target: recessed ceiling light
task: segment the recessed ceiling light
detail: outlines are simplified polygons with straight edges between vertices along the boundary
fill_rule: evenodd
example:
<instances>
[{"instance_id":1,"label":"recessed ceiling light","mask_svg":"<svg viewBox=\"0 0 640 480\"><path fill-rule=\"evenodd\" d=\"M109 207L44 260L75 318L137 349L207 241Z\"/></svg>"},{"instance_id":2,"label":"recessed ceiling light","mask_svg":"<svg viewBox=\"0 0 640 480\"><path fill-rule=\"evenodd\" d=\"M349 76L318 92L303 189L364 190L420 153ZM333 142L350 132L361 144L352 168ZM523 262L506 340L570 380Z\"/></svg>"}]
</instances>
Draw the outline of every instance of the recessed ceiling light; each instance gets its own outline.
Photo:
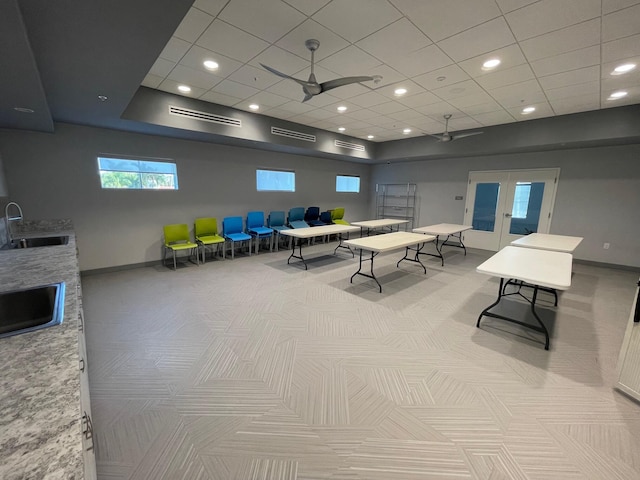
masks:
<instances>
[{"instance_id":1,"label":"recessed ceiling light","mask_svg":"<svg viewBox=\"0 0 640 480\"><path fill-rule=\"evenodd\" d=\"M611 75L621 75L635 69L636 65L636 64L632 63L628 63L619 66L614 69L611 73Z\"/></svg>"},{"instance_id":2,"label":"recessed ceiling light","mask_svg":"<svg viewBox=\"0 0 640 480\"><path fill-rule=\"evenodd\" d=\"M34 110L29 108L23 107L14 107L13 109L18 112L23 113L34 113Z\"/></svg>"},{"instance_id":3,"label":"recessed ceiling light","mask_svg":"<svg viewBox=\"0 0 640 480\"><path fill-rule=\"evenodd\" d=\"M219 68L219 64L216 62L212 60L207 60L203 62L203 64L207 70L215 70Z\"/></svg>"},{"instance_id":4,"label":"recessed ceiling light","mask_svg":"<svg viewBox=\"0 0 640 480\"><path fill-rule=\"evenodd\" d=\"M338 106L337 109L339 112L343 112L347 110L347 107L345 106Z\"/></svg>"},{"instance_id":5,"label":"recessed ceiling light","mask_svg":"<svg viewBox=\"0 0 640 480\"><path fill-rule=\"evenodd\" d=\"M375 138L374 135L368 135L367 137L368 139L372 139Z\"/></svg>"},{"instance_id":6,"label":"recessed ceiling light","mask_svg":"<svg viewBox=\"0 0 640 480\"><path fill-rule=\"evenodd\" d=\"M346 128L344 127L339 127L338 130L342 132L346 130Z\"/></svg>"},{"instance_id":7,"label":"recessed ceiling light","mask_svg":"<svg viewBox=\"0 0 640 480\"><path fill-rule=\"evenodd\" d=\"M178 90L184 93L188 93L191 92L191 88L189 86L183 85L179 85L178 88Z\"/></svg>"},{"instance_id":8,"label":"recessed ceiling light","mask_svg":"<svg viewBox=\"0 0 640 480\"><path fill-rule=\"evenodd\" d=\"M249 107L252 110L258 110L260 108L258 104L250 104Z\"/></svg>"},{"instance_id":9,"label":"recessed ceiling light","mask_svg":"<svg viewBox=\"0 0 640 480\"><path fill-rule=\"evenodd\" d=\"M409 128L405 128L403 131L404 134L408 134L411 133L412 130Z\"/></svg>"},{"instance_id":10,"label":"recessed ceiling light","mask_svg":"<svg viewBox=\"0 0 640 480\"><path fill-rule=\"evenodd\" d=\"M501 60L497 59L491 59L484 62L482 68L484 70L490 70L496 68L501 62Z\"/></svg>"},{"instance_id":11,"label":"recessed ceiling light","mask_svg":"<svg viewBox=\"0 0 640 480\"><path fill-rule=\"evenodd\" d=\"M407 93L407 89L402 87L401 88L397 88L394 92L394 93L396 96L400 96L405 94Z\"/></svg>"},{"instance_id":12,"label":"recessed ceiling light","mask_svg":"<svg viewBox=\"0 0 640 480\"><path fill-rule=\"evenodd\" d=\"M105 95L98 95L97 97L99 101L104 102L108 100L108 97Z\"/></svg>"},{"instance_id":13,"label":"recessed ceiling light","mask_svg":"<svg viewBox=\"0 0 640 480\"><path fill-rule=\"evenodd\" d=\"M625 91L618 91L616 92L612 92L614 93L610 94L609 99L618 99L624 97L629 93Z\"/></svg>"},{"instance_id":14,"label":"recessed ceiling light","mask_svg":"<svg viewBox=\"0 0 640 480\"><path fill-rule=\"evenodd\" d=\"M528 114L533 112L537 109L535 107L531 106L527 107L526 107L522 110L522 114Z\"/></svg>"}]
</instances>

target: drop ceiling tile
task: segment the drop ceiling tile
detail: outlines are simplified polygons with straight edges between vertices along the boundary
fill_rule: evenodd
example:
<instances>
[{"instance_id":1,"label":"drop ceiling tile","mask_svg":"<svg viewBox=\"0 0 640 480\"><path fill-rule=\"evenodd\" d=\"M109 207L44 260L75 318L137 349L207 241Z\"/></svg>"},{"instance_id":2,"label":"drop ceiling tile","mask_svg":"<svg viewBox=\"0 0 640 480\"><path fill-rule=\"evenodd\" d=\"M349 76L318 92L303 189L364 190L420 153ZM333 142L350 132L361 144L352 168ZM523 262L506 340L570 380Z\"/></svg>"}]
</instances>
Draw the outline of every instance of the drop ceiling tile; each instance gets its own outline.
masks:
<instances>
[{"instance_id":1,"label":"drop ceiling tile","mask_svg":"<svg viewBox=\"0 0 640 480\"><path fill-rule=\"evenodd\" d=\"M198 98L201 100L216 104L228 106L232 106L241 100L238 98L226 95L213 91L207 91Z\"/></svg>"},{"instance_id":2,"label":"drop ceiling tile","mask_svg":"<svg viewBox=\"0 0 640 480\"><path fill-rule=\"evenodd\" d=\"M412 53L420 50L432 44L431 40L427 37L407 19L404 18L389 25L357 43L357 46L369 54L386 63L393 66L391 62L399 57L407 53ZM398 52L404 52L399 56Z\"/></svg>"},{"instance_id":3,"label":"drop ceiling tile","mask_svg":"<svg viewBox=\"0 0 640 480\"><path fill-rule=\"evenodd\" d=\"M606 42L622 38L640 33L640 3L636 5L604 16L602 22L602 39Z\"/></svg>"},{"instance_id":4,"label":"drop ceiling tile","mask_svg":"<svg viewBox=\"0 0 640 480\"><path fill-rule=\"evenodd\" d=\"M311 16L332 0L283 0L288 4L300 11L306 15Z\"/></svg>"},{"instance_id":5,"label":"drop ceiling tile","mask_svg":"<svg viewBox=\"0 0 640 480\"><path fill-rule=\"evenodd\" d=\"M292 100L296 100L301 101L305 97L300 88L294 88L295 84L288 80L284 80L284 79L265 90L268 92L288 98Z\"/></svg>"},{"instance_id":6,"label":"drop ceiling tile","mask_svg":"<svg viewBox=\"0 0 640 480\"><path fill-rule=\"evenodd\" d=\"M453 62L437 45L429 45L418 50L395 58L387 63L395 69L406 76L411 77L442 68L452 64Z\"/></svg>"},{"instance_id":7,"label":"drop ceiling tile","mask_svg":"<svg viewBox=\"0 0 640 480\"><path fill-rule=\"evenodd\" d=\"M367 82L362 84L357 83L339 87L329 91L332 96L341 99L348 99L360 95L372 90L363 85L368 84L373 84L373 82ZM321 95L325 95L324 93Z\"/></svg>"},{"instance_id":8,"label":"drop ceiling tile","mask_svg":"<svg viewBox=\"0 0 640 480\"><path fill-rule=\"evenodd\" d=\"M600 19L601 0L563 0L559 2L555 0L543 0L509 13L505 15L508 23L516 38L521 41L549 33L596 18Z\"/></svg>"},{"instance_id":9,"label":"drop ceiling tile","mask_svg":"<svg viewBox=\"0 0 640 480\"><path fill-rule=\"evenodd\" d=\"M540 0L495 0L503 13L507 13L512 11L523 7L536 2Z\"/></svg>"},{"instance_id":10,"label":"drop ceiling tile","mask_svg":"<svg viewBox=\"0 0 640 480\"><path fill-rule=\"evenodd\" d=\"M469 75L457 65L451 65L446 67L435 70L412 78L412 80L423 87L428 90L432 90L471 79Z\"/></svg>"},{"instance_id":11,"label":"drop ceiling tile","mask_svg":"<svg viewBox=\"0 0 640 480\"><path fill-rule=\"evenodd\" d=\"M351 121L353 122L345 123L344 126L347 127L348 131L359 130L363 131L368 129L373 126L370 123L361 121Z\"/></svg>"},{"instance_id":12,"label":"drop ceiling tile","mask_svg":"<svg viewBox=\"0 0 640 480\"><path fill-rule=\"evenodd\" d=\"M369 107L380 104L388 102L388 98L382 95L376 91L372 91L359 95L350 99L350 101L357 105L361 107Z\"/></svg>"},{"instance_id":13,"label":"drop ceiling tile","mask_svg":"<svg viewBox=\"0 0 640 480\"><path fill-rule=\"evenodd\" d=\"M624 75L613 76L609 75L601 80L601 86L602 92L609 92L619 90L627 90L636 86L640 85L640 71L637 69Z\"/></svg>"},{"instance_id":14,"label":"drop ceiling tile","mask_svg":"<svg viewBox=\"0 0 640 480\"><path fill-rule=\"evenodd\" d=\"M213 16L216 17L228 2L228 0L196 0L193 5L193 7L197 8Z\"/></svg>"},{"instance_id":15,"label":"drop ceiling tile","mask_svg":"<svg viewBox=\"0 0 640 480\"><path fill-rule=\"evenodd\" d=\"M279 109L295 114L303 114L309 112L315 108L302 102L290 101L278 107Z\"/></svg>"},{"instance_id":16,"label":"drop ceiling tile","mask_svg":"<svg viewBox=\"0 0 640 480\"><path fill-rule=\"evenodd\" d=\"M214 90L219 93L237 98L242 99L248 98L257 94L259 91L258 89L236 82L227 79L217 84Z\"/></svg>"},{"instance_id":17,"label":"drop ceiling tile","mask_svg":"<svg viewBox=\"0 0 640 480\"><path fill-rule=\"evenodd\" d=\"M414 109L420 112L429 116L437 121L441 121L444 126L444 122L443 115L447 114L458 115L462 115L462 113L452 105L447 102L441 102L429 105L422 107L418 107Z\"/></svg>"},{"instance_id":18,"label":"drop ceiling tile","mask_svg":"<svg viewBox=\"0 0 640 480\"><path fill-rule=\"evenodd\" d=\"M459 83L432 90L433 93L445 101L453 98L457 98L470 95L479 95L485 92L483 90L474 80L469 80Z\"/></svg>"},{"instance_id":19,"label":"drop ceiling tile","mask_svg":"<svg viewBox=\"0 0 640 480\"><path fill-rule=\"evenodd\" d=\"M351 42L355 42L399 19L403 16L386 0L351 0L330 3L316 13L312 18Z\"/></svg>"},{"instance_id":20,"label":"drop ceiling tile","mask_svg":"<svg viewBox=\"0 0 640 480\"><path fill-rule=\"evenodd\" d=\"M488 126L511 123L515 122L515 120L511 114L504 110L498 110L500 111L481 113L477 114L473 116L475 120L484 126Z\"/></svg>"},{"instance_id":21,"label":"drop ceiling tile","mask_svg":"<svg viewBox=\"0 0 640 480\"><path fill-rule=\"evenodd\" d=\"M550 89L546 89L545 92L548 99L551 100L576 96L592 94L600 94L600 82L599 80L591 82Z\"/></svg>"},{"instance_id":22,"label":"drop ceiling tile","mask_svg":"<svg viewBox=\"0 0 640 480\"><path fill-rule=\"evenodd\" d=\"M368 109L377 112L383 115L387 115L391 113L396 113L407 108L403 105L393 101L391 101L386 103L372 106Z\"/></svg>"},{"instance_id":23,"label":"drop ceiling tile","mask_svg":"<svg viewBox=\"0 0 640 480\"><path fill-rule=\"evenodd\" d=\"M214 17L201 10L191 7L179 25L173 36L191 43L195 42L197 39L211 23L213 21Z\"/></svg>"},{"instance_id":24,"label":"drop ceiling tile","mask_svg":"<svg viewBox=\"0 0 640 480\"><path fill-rule=\"evenodd\" d=\"M424 117L423 119L418 121L414 121L415 125L418 129L426 134L435 134L442 133L444 129L444 123L434 120L428 117Z\"/></svg>"},{"instance_id":25,"label":"drop ceiling tile","mask_svg":"<svg viewBox=\"0 0 640 480\"><path fill-rule=\"evenodd\" d=\"M327 111L332 112L333 115L344 116L348 112L353 112L358 110L362 108L353 103L346 101L336 101L321 108ZM344 112L337 111L339 106L347 107L347 110Z\"/></svg>"},{"instance_id":26,"label":"drop ceiling tile","mask_svg":"<svg viewBox=\"0 0 640 480\"><path fill-rule=\"evenodd\" d=\"M149 73L163 78L167 76L176 65L176 62L166 60L162 58L158 58L151 68Z\"/></svg>"},{"instance_id":27,"label":"drop ceiling tile","mask_svg":"<svg viewBox=\"0 0 640 480\"><path fill-rule=\"evenodd\" d=\"M348 47L327 57L319 62L318 65L337 73L342 76L356 76L371 75L370 71L381 64L381 62L354 45Z\"/></svg>"},{"instance_id":28,"label":"drop ceiling tile","mask_svg":"<svg viewBox=\"0 0 640 480\"><path fill-rule=\"evenodd\" d=\"M485 53L494 51L515 43L515 39L503 17L500 17L446 39L438 42L438 46L450 57L457 62L478 56Z\"/></svg>"},{"instance_id":29,"label":"drop ceiling tile","mask_svg":"<svg viewBox=\"0 0 640 480\"><path fill-rule=\"evenodd\" d=\"M180 61L180 65L181 65L205 72L224 78L231 74L243 65L242 63L217 53L195 45L193 45ZM219 65L218 69L211 71L206 69L202 63L206 60L211 60L216 61Z\"/></svg>"},{"instance_id":30,"label":"drop ceiling tile","mask_svg":"<svg viewBox=\"0 0 640 480\"><path fill-rule=\"evenodd\" d=\"M505 108L517 107L519 106L540 103L547 100L539 85L537 80L530 80L518 84L510 85L491 90L488 93L501 105Z\"/></svg>"},{"instance_id":31,"label":"drop ceiling tile","mask_svg":"<svg viewBox=\"0 0 640 480\"><path fill-rule=\"evenodd\" d=\"M315 61L317 62L334 53L348 46L348 42L317 22L308 19L275 43L276 45L309 61L310 64L311 53L305 46L305 41L309 39L316 39L321 43L318 49L315 53Z\"/></svg>"},{"instance_id":32,"label":"drop ceiling tile","mask_svg":"<svg viewBox=\"0 0 640 480\"><path fill-rule=\"evenodd\" d=\"M239 61L245 63L266 49L270 44L233 26L218 19L216 19L205 31L198 40L196 44L206 49L221 53L226 56Z\"/></svg>"},{"instance_id":33,"label":"drop ceiling tile","mask_svg":"<svg viewBox=\"0 0 640 480\"><path fill-rule=\"evenodd\" d=\"M577 96L566 98L561 98L549 101L556 115L563 115L588 111L600 108L600 95L588 94L587 95Z\"/></svg>"},{"instance_id":34,"label":"drop ceiling tile","mask_svg":"<svg viewBox=\"0 0 640 480\"><path fill-rule=\"evenodd\" d=\"M602 108L618 107L619 106L636 104L640 103L640 86L634 86L636 87L626 88L625 89L628 93L628 95L622 98L609 100L608 95L612 92L602 92L601 101Z\"/></svg>"},{"instance_id":35,"label":"drop ceiling tile","mask_svg":"<svg viewBox=\"0 0 640 480\"><path fill-rule=\"evenodd\" d=\"M279 106L286 103L290 101L290 99L277 95L265 91L261 91L252 96L248 98L247 103L255 103L260 105L261 109L264 107L268 107L270 108Z\"/></svg>"},{"instance_id":36,"label":"drop ceiling tile","mask_svg":"<svg viewBox=\"0 0 640 480\"><path fill-rule=\"evenodd\" d=\"M602 62L610 62L626 60L640 56L640 35L633 35L625 38L608 42L602 44Z\"/></svg>"},{"instance_id":37,"label":"drop ceiling tile","mask_svg":"<svg viewBox=\"0 0 640 480\"><path fill-rule=\"evenodd\" d=\"M295 113L288 111L282 109L278 107L276 107L268 110L263 113L265 115L269 117L272 117L287 120L291 118L296 115Z\"/></svg>"},{"instance_id":38,"label":"drop ceiling tile","mask_svg":"<svg viewBox=\"0 0 640 480\"><path fill-rule=\"evenodd\" d=\"M495 51L486 53L459 63L460 67L473 78L477 78L488 75L525 64L527 61L523 53L518 44L514 44ZM497 68L489 70L483 69L483 63L490 59L499 59L501 62Z\"/></svg>"},{"instance_id":39,"label":"drop ceiling tile","mask_svg":"<svg viewBox=\"0 0 640 480\"><path fill-rule=\"evenodd\" d=\"M380 114L369 109L363 109L353 112L346 112L345 115L347 117L359 120L369 121L373 118L377 118Z\"/></svg>"},{"instance_id":40,"label":"drop ceiling tile","mask_svg":"<svg viewBox=\"0 0 640 480\"><path fill-rule=\"evenodd\" d=\"M401 111L393 113L388 114L389 117L399 121L405 121L407 122L415 120L424 118L424 114L411 109L406 109Z\"/></svg>"},{"instance_id":41,"label":"drop ceiling tile","mask_svg":"<svg viewBox=\"0 0 640 480\"><path fill-rule=\"evenodd\" d=\"M434 42L436 42L498 17L501 13L494 0L474 0L472 8L467 0L432 0L426 1L404 0L391 0L394 5Z\"/></svg>"},{"instance_id":42,"label":"drop ceiling tile","mask_svg":"<svg viewBox=\"0 0 640 480\"><path fill-rule=\"evenodd\" d=\"M327 120L327 119L335 117L335 111L330 111L319 108L318 109L312 110L306 113L306 115L314 119L314 121L319 120Z\"/></svg>"},{"instance_id":43,"label":"drop ceiling tile","mask_svg":"<svg viewBox=\"0 0 640 480\"><path fill-rule=\"evenodd\" d=\"M531 62L541 59L600 44L600 19L595 19L570 27L534 38L520 42L520 45L529 62Z\"/></svg>"},{"instance_id":44,"label":"drop ceiling tile","mask_svg":"<svg viewBox=\"0 0 640 480\"><path fill-rule=\"evenodd\" d=\"M539 77L551 75L563 72L600 64L600 45L593 46L538 60L531 63L531 66L535 74Z\"/></svg>"},{"instance_id":45,"label":"drop ceiling tile","mask_svg":"<svg viewBox=\"0 0 640 480\"><path fill-rule=\"evenodd\" d=\"M164 77L158 76L151 74L147 74L143 80L141 84L142 85L151 88L157 88L164 79Z\"/></svg>"},{"instance_id":46,"label":"drop ceiling tile","mask_svg":"<svg viewBox=\"0 0 640 480\"><path fill-rule=\"evenodd\" d=\"M539 78L539 82L544 90L565 87L578 84L598 81L600 77L600 66L598 65L593 66L556 74Z\"/></svg>"},{"instance_id":47,"label":"drop ceiling tile","mask_svg":"<svg viewBox=\"0 0 640 480\"><path fill-rule=\"evenodd\" d=\"M261 90L265 89L280 81L280 77L276 76L262 68L257 68L250 65L246 64L227 77L230 80Z\"/></svg>"},{"instance_id":48,"label":"drop ceiling tile","mask_svg":"<svg viewBox=\"0 0 640 480\"><path fill-rule=\"evenodd\" d=\"M548 102L539 102L539 103L527 105L529 106L533 106L537 109L535 111L527 114L522 114L522 107L518 107L508 108L507 111L518 121L526 121L531 120L537 118L542 118L551 116L555 116L553 110Z\"/></svg>"},{"instance_id":49,"label":"drop ceiling tile","mask_svg":"<svg viewBox=\"0 0 640 480\"><path fill-rule=\"evenodd\" d=\"M284 2L278 1L266 1L252 2L248 8L245 2L234 1L229 3L219 15L218 18L224 21L271 43L278 40L304 21L306 16Z\"/></svg>"},{"instance_id":50,"label":"drop ceiling tile","mask_svg":"<svg viewBox=\"0 0 640 480\"><path fill-rule=\"evenodd\" d=\"M252 59L249 63L255 67L262 69L261 63L273 68L285 74L292 75L306 68L310 67L310 60L301 58L285 50L275 46L271 46Z\"/></svg>"},{"instance_id":51,"label":"drop ceiling tile","mask_svg":"<svg viewBox=\"0 0 640 480\"><path fill-rule=\"evenodd\" d=\"M423 92L413 95L405 97L404 96L397 99L396 101L410 108L413 108L432 104L440 102L441 100L440 98L432 93L427 91L423 91Z\"/></svg>"},{"instance_id":52,"label":"drop ceiling tile","mask_svg":"<svg viewBox=\"0 0 640 480\"><path fill-rule=\"evenodd\" d=\"M178 90L178 86L182 84L171 79L165 79L157 88L160 90L165 91L170 93L187 97L197 98L201 96L207 90L201 88L195 87L191 87L191 92L187 93L184 93Z\"/></svg>"},{"instance_id":53,"label":"drop ceiling tile","mask_svg":"<svg viewBox=\"0 0 640 480\"><path fill-rule=\"evenodd\" d=\"M390 99L394 100L407 99L414 96L425 92L425 89L412 81L407 79L396 83L382 88L377 88L376 92ZM399 96L395 94L395 90L399 88L404 88L408 91L406 94Z\"/></svg>"},{"instance_id":54,"label":"drop ceiling tile","mask_svg":"<svg viewBox=\"0 0 640 480\"><path fill-rule=\"evenodd\" d=\"M191 43L173 36L166 45L163 50L160 54L160 58L162 58L177 63L185 54L191 46Z\"/></svg>"},{"instance_id":55,"label":"drop ceiling tile","mask_svg":"<svg viewBox=\"0 0 640 480\"><path fill-rule=\"evenodd\" d=\"M493 111L501 108L493 99L489 94L483 91L471 95L467 95L450 99L447 101L461 111L465 111L474 107L479 108L491 108Z\"/></svg>"},{"instance_id":56,"label":"drop ceiling tile","mask_svg":"<svg viewBox=\"0 0 640 480\"><path fill-rule=\"evenodd\" d=\"M534 74L529 65L530 64L523 64L512 68L498 69L491 73L476 78L476 82L485 89L494 89L503 86L524 82L535 78Z\"/></svg>"},{"instance_id":57,"label":"drop ceiling tile","mask_svg":"<svg viewBox=\"0 0 640 480\"><path fill-rule=\"evenodd\" d=\"M604 14L608 14L640 3L640 1L636 0L603 0L602 10Z\"/></svg>"},{"instance_id":58,"label":"drop ceiling tile","mask_svg":"<svg viewBox=\"0 0 640 480\"><path fill-rule=\"evenodd\" d=\"M394 69L384 64L382 64L377 67L373 68L369 73L370 77L375 75L383 77L376 85L375 83L373 88L376 90L405 79L406 77Z\"/></svg>"},{"instance_id":59,"label":"drop ceiling tile","mask_svg":"<svg viewBox=\"0 0 640 480\"><path fill-rule=\"evenodd\" d=\"M187 85L191 87L197 87L205 90L209 90L222 81L222 78L203 71L197 70L181 65L177 65L168 76L167 78L176 82Z\"/></svg>"}]
</instances>

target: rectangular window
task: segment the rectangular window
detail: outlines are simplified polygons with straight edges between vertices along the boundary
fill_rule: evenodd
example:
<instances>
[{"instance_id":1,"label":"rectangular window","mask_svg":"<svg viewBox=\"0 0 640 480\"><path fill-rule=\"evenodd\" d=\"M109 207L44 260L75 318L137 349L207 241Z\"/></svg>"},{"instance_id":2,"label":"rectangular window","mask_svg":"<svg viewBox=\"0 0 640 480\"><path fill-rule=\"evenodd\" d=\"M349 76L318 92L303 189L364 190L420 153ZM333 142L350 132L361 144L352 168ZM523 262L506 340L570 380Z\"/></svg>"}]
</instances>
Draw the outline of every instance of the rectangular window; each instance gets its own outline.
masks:
<instances>
[{"instance_id":1,"label":"rectangular window","mask_svg":"<svg viewBox=\"0 0 640 480\"><path fill-rule=\"evenodd\" d=\"M295 172L291 171L273 170L262 170L258 169L256 172L256 179L257 191L282 191L295 192Z\"/></svg>"},{"instance_id":2,"label":"rectangular window","mask_svg":"<svg viewBox=\"0 0 640 480\"><path fill-rule=\"evenodd\" d=\"M529 206L529 202L531 190L531 182L517 182L515 189L515 194L512 212L512 217L518 219L523 219L527 218L527 214Z\"/></svg>"},{"instance_id":3,"label":"rectangular window","mask_svg":"<svg viewBox=\"0 0 640 480\"><path fill-rule=\"evenodd\" d=\"M177 171L176 164L168 162L149 161L104 157L98 157L98 165L102 189L168 189L177 190L178 186Z\"/></svg>"},{"instance_id":4,"label":"rectangular window","mask_svg":"<svg viewBox=\"0 0 640 480\"><path fill-rule=\"evenodd\" d=\"M348 192L359 193L360 189L360 177L355 176L336 175L336 192Z\"/></svg>"}]
</instances>

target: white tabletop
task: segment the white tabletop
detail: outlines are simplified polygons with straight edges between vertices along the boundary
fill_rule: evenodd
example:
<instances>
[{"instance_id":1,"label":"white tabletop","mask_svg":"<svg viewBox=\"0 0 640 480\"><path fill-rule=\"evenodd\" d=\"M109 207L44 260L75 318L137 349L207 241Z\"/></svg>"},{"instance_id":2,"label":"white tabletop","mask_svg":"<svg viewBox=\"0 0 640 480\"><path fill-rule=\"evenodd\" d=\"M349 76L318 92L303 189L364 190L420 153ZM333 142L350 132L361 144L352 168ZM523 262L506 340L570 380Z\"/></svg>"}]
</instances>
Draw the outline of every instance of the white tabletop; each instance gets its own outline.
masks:
<instances>
[{"instance_id":1,"label":"white tabletop","mask_svg":"<svg viewBox=\"0 0 640 480\"><path fill-rule=\"evenodd\" d=\"M413 245L417 245L422 243L434 241L436 236L432 236L407 232L394 232L390 233L344 241L343 244L353 247L374 252L380 252L389 251Z\"/></svg>"},{"instance_id":2,"label":"white tabletop","mask_svg":"<svg viewBox=\"0 0 640 480\"><path fill-rule=\"evenodd\" d=\"M278 232L282 235L300 238L311 238L316 236L320 236L345 233L352 232L356 232L360 230L360 228L346 225L333 224L331 225L327 225L314 227L302 228L285 230Z\"/></svg>"},{"instance_id":3,"label":"white tabletop","mask_svg":"<svg viewBox=\"0 0 640 480\"><path fill-rule=\"evenodd\" d=\"M446 223L437 224L423 227L414 228L412 231L416 233L419 233L435 235L450 235L462 232L467 230L471 230L474 226L466 225L450 224Z\"/></svg>"},{"instance_id":4,"label":"white tabletop","mask_svg":"<svg viewBox=\"0 0 640 480\"><path fill-rule=\"evenodd\" d=\"M533 233L511 242L511 245L515 246L562 252L571 253L576 249L583 239L582 237L567 236L538 233Z\"/></svg>"},{"instance_id":5,"label":"white tabletop","mask_svg":"<svg viewBox=\"0 0 640 480\"><path fill-rule=\"evenodd\" d=\"M351 225L368 228L377 228L398 225L402 224L409 223L409 220L405 220L385 218L385 219L370 220L366 221L351 222Z\"/></svg>"},{"instance_id":6,"label":"white tabletop","mask_svg":"<svg viewBox=\"0 0 640 480\"><path fill-rule=\"evenodd\" d=\"M562 290L567 290L571 286L572 255L568 253L545 250L507 246L477 267L477 272L498 277L521 280L530 284Z\"/></svg>"}]
</instances>

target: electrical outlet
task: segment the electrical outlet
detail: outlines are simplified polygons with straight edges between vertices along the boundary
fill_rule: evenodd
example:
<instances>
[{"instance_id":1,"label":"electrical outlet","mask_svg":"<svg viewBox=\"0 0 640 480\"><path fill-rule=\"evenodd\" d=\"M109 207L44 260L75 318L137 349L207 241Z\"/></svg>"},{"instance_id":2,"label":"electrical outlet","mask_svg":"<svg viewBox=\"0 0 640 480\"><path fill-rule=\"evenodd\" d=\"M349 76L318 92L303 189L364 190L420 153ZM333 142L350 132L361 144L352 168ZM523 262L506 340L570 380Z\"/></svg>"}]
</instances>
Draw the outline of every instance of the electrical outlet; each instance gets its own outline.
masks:
<instances>
[{"instance_id":1,"label":"electrical outlet","mask_svg":"<svg viewBox=\"0 0 640 480\"><path fill-rule=\"evenodd\" d=\"M603 248L604 249L609 249L610 247L610 243L604 243Z\"/></svg>"}]
</instances>

